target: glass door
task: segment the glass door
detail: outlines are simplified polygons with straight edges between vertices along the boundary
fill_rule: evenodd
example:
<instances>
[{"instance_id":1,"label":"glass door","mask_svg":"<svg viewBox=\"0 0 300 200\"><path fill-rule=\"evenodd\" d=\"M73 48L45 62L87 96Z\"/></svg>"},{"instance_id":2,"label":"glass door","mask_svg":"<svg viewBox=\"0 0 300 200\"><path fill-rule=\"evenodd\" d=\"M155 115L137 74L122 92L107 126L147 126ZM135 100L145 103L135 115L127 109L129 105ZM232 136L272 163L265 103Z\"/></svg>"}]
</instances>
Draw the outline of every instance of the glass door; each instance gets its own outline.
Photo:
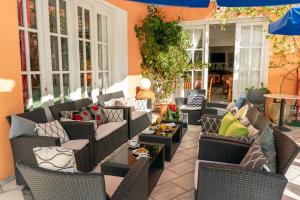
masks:
<instances>
[{"instance_id":1,"label":"glass door","mask_svg":"<svg viewBox=\"0 0 300 200\"><path fill-rule=\"evenodd\" d=\"M237 24L236 37L235 61L233 83L233 99L237 99L241 96L245 96L245 89L251 87L259 87L261 83L264 83L266 79L265 78L266 65L265 52L266 41L265 36L266 24L262 23L249 23L245 24Z\"/></svg>"},{"instance_id":2,"label":"glass door","mask_svg":"<svg viewBox=\"0 0 300 200\"><path fill-rule=\"evenodd\" d=\"M51 61L51 72L50 81L50 85L53 86L49 88L49 92L51 95L51 100L56 104L66 102L70 100L70 79L69 52L69 42L68 19L68 15L67 11L69 1L65 0L48 0L48 8L49 30L50 47Z\"/></svg>"}]
</instances>

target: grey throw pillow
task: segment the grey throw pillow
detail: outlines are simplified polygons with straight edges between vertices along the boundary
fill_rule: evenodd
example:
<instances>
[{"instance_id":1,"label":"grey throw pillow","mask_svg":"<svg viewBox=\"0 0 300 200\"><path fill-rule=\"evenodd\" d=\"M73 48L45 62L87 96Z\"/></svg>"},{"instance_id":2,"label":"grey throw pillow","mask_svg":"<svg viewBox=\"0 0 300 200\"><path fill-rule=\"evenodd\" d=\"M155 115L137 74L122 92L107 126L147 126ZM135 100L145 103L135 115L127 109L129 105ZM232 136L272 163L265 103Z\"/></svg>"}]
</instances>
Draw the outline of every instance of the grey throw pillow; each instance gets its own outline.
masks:
<instances>
[{"instance_id":1,"label":"grey throw pillow","mask_svg":"<svg viewBox=\"0 0 300 200\"><path fill-rule=\"evenodd\" d=\"M261 134L258 138L259 141L261 145L261 148L264 154L268 160L267 167L271 170L269 171L275 173L277 172L276 155L275 143L274 141L273 130L271 127L267 127L267 128L263 130Z\"/></svg>"},{"instance_id":2,"label":"grey throw pillow","mask_svg":"<svg viewBox=\"0 0 300 200\"><path fill-rule=\"evenodd\" d=\"M37 135L37 133L35 131L35 129L36 123L30 120L14 115L12 115L11 118L11 126L9 135L9 139L10 139L24 135Z\"/></svg>"}]
</instances>

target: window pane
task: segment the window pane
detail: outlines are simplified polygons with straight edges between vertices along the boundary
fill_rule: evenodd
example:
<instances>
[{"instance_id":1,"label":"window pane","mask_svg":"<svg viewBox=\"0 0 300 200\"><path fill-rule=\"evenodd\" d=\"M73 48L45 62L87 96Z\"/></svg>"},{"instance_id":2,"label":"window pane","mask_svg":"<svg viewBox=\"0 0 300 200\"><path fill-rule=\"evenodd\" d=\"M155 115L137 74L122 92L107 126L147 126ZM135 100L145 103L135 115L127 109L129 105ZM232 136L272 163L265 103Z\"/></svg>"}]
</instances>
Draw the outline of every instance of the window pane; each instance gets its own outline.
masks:
<instances>
[{"instance_id":1,"label":"window pane","mask_svg":"<svg viewBox=\"0 0 300 200\"><path fill-rule=\"evenodd\" d=\"M20 29L19 34L20 50L21 65L21 69L22 71L26 71L26 57L25 42L25 38L24 31L21 31Z\"/></svg>"},{"instance_id":2,"label":"window pane","mask_svg":"<svg viewBox=\"0 0 300 200\"><path fill-rule=\"evenodd\" d=\"M203 33L202 29L196 29L195 28L194 33L193 48L202 48L203 40Z\"/></svg>"},{"instance_id":3,"label":"window pane","mask_svg":"<svg viewBox=\"0 0 300 200\"><path fill-rule=\"evenodd\" d=\"M202 62L202 51L196 50L194 53L194 62Z\"/></svg>"},{"instance_id":4,"label":"window pane","mask_svg":"<svg viewBox=\"0 0 300 200\"><path fill-rule=\"evenodd\" d=\"M53 77L53 90L54 100L54 104L56 104L61 103L60 93L61 95L60 86L60 75L58 74L54 74Z\"/></svg>"},{"instance_id":5,"label":"window pane","mask_svg":"<svg viewBox=\"0 0 300 200\"><path fill-rule=\"evenodd\" d=\"M83 56L84 58L83 51L83 42L81 41L79 41L79 48L80 62L80 70L84 70L84 59Z\"/></svg>"},{"instance_id":6,"label":"window pane","mask_svg":"<svg viewBox=\"0 0 300 200\"><path fill-rule=\"evenodd\" d=\"M66 2L64 0L60 0L59 2L60 6L59 5L60 9L59 13L60 17L60 28L61 34L65 34L66 36L67 32L67 13Z\"/></svg>"},{"instance_id":7,"label":"window pane","mask_svg":"<svg viewBox=\"0 0 300 200\"><path fill-rule=\"evenodd\" d=\"M108 42L108 35L107 30L108 32L107 27L107 17L105 16L103 16L103 40L104 42Z\"/></svg>"},{"instance_id":8,"label":"window pane","mask_svg":"<svg viewBox=\"0 0 300 200\"><path fill-rule=\"evenodd\" d=\"M27 10L26 8L27 12L27 19L28 27L31 28L35 29L37 28L36 17L36 5L35 0L27 0Z\"/></svg>"},{"instance_id":9,"label":"window pane","mask_svg":"<svg viewBox=\"0 0 300 200\"><path fill-rule=\"evenodd\" d=\"M51 55L52 67L52 71L59 71L59 65L58 50L58 40L56 36L50 36L51 48Z\"/></svg>"},{"instance_id":10,"label":"window pane","mask_svg":"<svg viewBox=\"0 0 300 200\"><path fill-rule=\"evenodd\" d=\"M241 29L241 42L240 46L243 47L250 47L251 33L251 26L242 26Z\"/></svg>"},{"instance_id":11,"label":"window pane","mask_svg":"<svg viewBox=\"0 0 300 200\"><path fill-rule=\"evenodd\" d=\"M85 90L84 77L84 73L82 73L80 74L80 78L81 92L81 96L84 97L85 97L84 93L85 95Z\"/></svg>"},{"instance_id":12,"label":"window pane","mask_svg":"<svg viewBox=\"0 0 300 200\"><path fill-rule=\"evenodd\" d=\"M97 85L100 90L100 93L103 87L103 73L99 73L98 78L98 80Z\"/></svg>"},{"instance_id":13,"label":"window pane","mask_svg":"<svg viewBox=\"0 0 300 200\"><path fill-rule=\"evenodd\" d=\"M49 0L49 20L50 28L50 32L57 33L57 17L56 12L57 14L56 8L57 10L56 5L56 0Z\"/></svg>"},{"instance_id":14,"label":"window pane","mask_svg":"<svg viewBox=\"0 0 300 200\"><path fill-rule=\"evenodd\" d=\"M101 42L102 40L102 20L101 15L98 14L97 17L97 33L98 41Z\"/></svg>"},{"instance_id":15,"label":"window pane","mask_svg":"<svg viewBox=\"0 0 300 200\"><path fill-rule=\"evenodd\" d=\"M87 70L91 70L91 51L90 42L86 42L86 68Z\"/></svg>"},{"instance_id":16,"label":"window pane","mask_svg":"<svg viewBox=\"0 0 300 200\"><path fill-rule=\"evenodd\" d=\"M262 45L262 40L263 26L261 25L255 25L257 26L253 26L253 31L252 35L253 34L252 38L253 42L253 47L261 47Z\"/></svg>"},{"instance_id":17,"label":"window pane","mask_svg":"<svg viewBox=\"0 0 300 200\"><path fill-rule=\"evenodd\" d=\"M103 70L108 70L108 45L104 45L104 47L103 51L104 49L103 54Z\"/></svg>"},{"instance_id":18,"label":"window pane","mask_svg":"<svg viewBox=\"0 0 300 200\"><path fill-rule=\"evenodd\" d=\"M193 39L193 30L191 29L189 30L185 30L190 36L191 42Z\"/></svg>"},{"instance_id":19,"label":"window pane","mask_svg":"<svg viewBox=\"0 0 300 200\"><path fill-rule=\"evenodd\" d=\"M70 101L70 89L69 78L69 74L63 74L63 80L64 96L64 102Z\"/></svg>"},{"instance_id":20,"label":"window pane","mask_svg":"<svg viewBox=\"0 0 300 200\"><path fill-rule=\"evenodd\" d=\"M87 88L88 96L91 97L92 85L92 77L91 73L87 73L86 76L87 74Z\"/></svg>"},{"instance_id":21,"label":"window pane","mask_svg":"<svg viewBox=\"0 0 300 200\"><path fill-rule=\"evenodd\" d=\"M41 88L40 79L40 75L31 75L32 90L33 108L36 108L41 107Z\"/></svg>"},{"instance_id":22,"label":"window pane","mask_svg":"<svg viewBox=\"0 0 300 200\"><path fill-rule=\"evenodd\" d=\"M62 60L62 67L63 71L67 71L69 70L68 63L68 42L67 38L61 38L61 49L62 53L61 51L62 56L61 54Z\"/></svg>"},{"instance_id":23,"label":"window pane","mask_svg":"<svg viewBox=\"0 0 300 200\"><path fill-rule=\"evenodd\" d=\"M250 51L249 48L241 48L240 51L240 69L249 69L249 63L250 65L249 58L250 60L249 55Z\"/></svg>"},{"instance_id":24,"label":"window pane","mask_svg":"<svg viewBox=\"0 0 300 200\"><path fill-rule=\"evenodd\" d=\"M88 10L84 10L85 22L85 37L86 39L90 39L90 23L89 12Z\"/></svg>"},{"instance_id":25,"label":"window pane","mask_svg":"<svg viewBox=\"0 0 300 200\"><path fill-rule=\"evenodd\" d=\"M102 49L102 45L100 44L98 44L98 68L101 72L103 69L103 60Z\"/></svg>"},{"instance_id":26,"label":"window pane","mask_svg":"<svg viewBox=\"0 0 300 200\"><path fill-rule=\"evenodd\" d=\"M82 8L80 7L78 7L78 32L79 38L83 38L83 28L82 13Z\"/></svg>"},{"instance_id":27,"label":"window pane","mask_svg":"<svg viewBox=\"0 0 300 200\"><path fill-rule=\"evenodd\" d=\"M252 50L252 56L251 65L250 69L260 69L261 53L261 49L259 48L255 48L253 49Z\"/></svg>"},{"instance_id":28,"label":"window pane","mask_svg":"<svg viewBox=\"0 0 300 200\"><path fill-rule=\"evenodd\" d=\"M29 32L28 38L29 42L30 60L31 71L39 71L39 59L38 42L38 37L37 33Z\"/></svg>"},{"instance_id":29,"label":"window pane","mask_svg":"<svg viewBox=\"0 0 300 200\"><path fill-rule=\"evenodd\" d=\"M108 72L104 72L106 73L103 73L103 87L104 89L108 89L109 83Z\"/></svg>"},{"instance_id":30,"label":"window pane","mask_svg":"<svg viewBox=\"0 0 300 200\"><path fill-rule=\"evenodd\" d=\"M23 21L23 0L17 0L18 17L18 25L22 27L24 26Z\"/></svg>"},{"instance_id":31,"label":"window pane","mask_svg":"<svg viewBox=\"0 0 300 200\"><path fill-rule=\"evenodd\" d=\"M23 101L25 109L25 110L29 109L29 97L28 86L28 82L27 75L22 75L22 81L23 97Z\"/></svg>"}]
</instances>

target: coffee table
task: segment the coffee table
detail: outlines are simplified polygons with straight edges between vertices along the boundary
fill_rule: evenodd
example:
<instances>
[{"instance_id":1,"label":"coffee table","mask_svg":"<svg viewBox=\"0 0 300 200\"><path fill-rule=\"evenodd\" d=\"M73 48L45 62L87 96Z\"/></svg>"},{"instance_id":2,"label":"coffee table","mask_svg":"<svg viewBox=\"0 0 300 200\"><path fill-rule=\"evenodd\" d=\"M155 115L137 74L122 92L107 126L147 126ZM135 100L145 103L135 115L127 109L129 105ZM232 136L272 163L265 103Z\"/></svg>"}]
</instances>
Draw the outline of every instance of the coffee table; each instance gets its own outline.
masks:
<instances>
[{"instance_id":1,"label":"coffee table","mask_svg":"<svg viewBox=\"0 0 300 200\"><path fill-rule=\"evenodd\" d=\"M188 114L186 113L181 113L179 119L170 119L164 118L162 119L162 123L175 123L180 125L181 127L181 139L184 136L187 130L188 126Z\"/></svg>"},{"instance_id":2,"label":"coffee table","mask_svg":"<svg viewBox=\"0 0 300 200\"><path fill-rule=\"evenodd\" d=\"M137 161L137 157L132 152L132 150L127 143L124 144L109 156L101 165L101 172L108 175L120 176L124 177L129 170ZM149 143L143 142L139 142L140 145L148 149L150 156L149 176L148 179L148 193L150 194L157 182L164 168L165 152L165 146L162 144Z\"/></svg>"},{"instance_id":3,"label":"coffee table","mask_svg":"<svg viewBox=\"0 0 300 200\"><path fill-rule=\"evenodd\" d=\"M143 142L147 142L164 144L165 146L165 159L166 161L170 161L175 153L177 149L180 144L181 140L181 125L177 124L175 130L171 132L167 132L166 135L162 135L160 130L156 131L152 134L144 134L143 131L140 135L139 133L139 141Z\"/></svg>"}]
</instances>

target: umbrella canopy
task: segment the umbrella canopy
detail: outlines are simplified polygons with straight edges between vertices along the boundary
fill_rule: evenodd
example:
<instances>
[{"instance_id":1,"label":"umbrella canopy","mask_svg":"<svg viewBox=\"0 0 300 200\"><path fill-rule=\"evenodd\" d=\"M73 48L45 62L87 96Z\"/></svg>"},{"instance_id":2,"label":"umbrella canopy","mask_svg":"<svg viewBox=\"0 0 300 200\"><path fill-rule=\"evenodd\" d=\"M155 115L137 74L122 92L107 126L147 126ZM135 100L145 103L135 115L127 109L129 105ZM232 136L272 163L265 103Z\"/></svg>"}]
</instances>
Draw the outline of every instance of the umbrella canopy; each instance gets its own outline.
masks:
<instances>
[{"instance_id":1,"label":"umbrella canopy","mask_svg":"<svg viewBox=\"0 0 300 200\"><path fill-rule=\"evenodd\" d=\"M285 5L290 4L295 4L300 3L300 0L217 0L217 2L218 6L227 7L245 7L264 6ZM128 1L144 2L142 3L157 4L164 5L177 6L192 7L205 8L209 6L210 0L130 0Z\"/></svg>"},{"instance_id":2,"label":"umbrella canopy","mask_svg":"<svg viewBox=\"0 0 300 200\"><path fill-rule=\"evenodd\" d=\"M292 8L286 13L284 17L283 17L277 21L269 25L269 33L273 34L288 35L300 35L300 7L296 7Z\"/></svg>"}]
</instances>

